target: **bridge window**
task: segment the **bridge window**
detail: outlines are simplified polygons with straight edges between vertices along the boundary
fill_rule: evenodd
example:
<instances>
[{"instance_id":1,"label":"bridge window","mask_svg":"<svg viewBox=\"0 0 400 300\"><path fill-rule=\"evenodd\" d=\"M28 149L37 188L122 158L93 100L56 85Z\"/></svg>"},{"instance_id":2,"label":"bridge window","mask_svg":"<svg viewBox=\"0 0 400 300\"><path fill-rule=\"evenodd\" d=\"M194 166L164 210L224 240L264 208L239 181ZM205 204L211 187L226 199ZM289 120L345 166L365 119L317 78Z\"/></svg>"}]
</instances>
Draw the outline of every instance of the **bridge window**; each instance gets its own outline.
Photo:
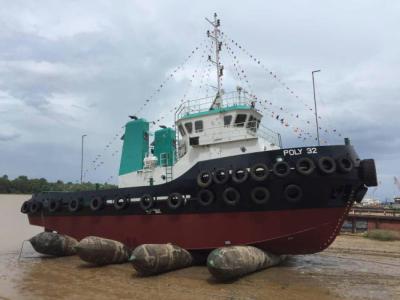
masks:
<instances>
[{"instance_id":1,"label":"bridge window","mask_svg":"<svg viewBox=\"0 0 400 300\"><path fill-rule=\"evenodd\" d=\"M231 123L232 119L232 115L225 115L224 118L224 124L225 126L229 126Z\"/></svg>"},{"instance_id":2,"label":"bridge window","mask_svg":"<svg viewBox=\"0 0 400 300\"><path fill-rule=\"evenodd\" d=\"M192 132L193 127L192 122L187 122L189 123L185 123L186 132L189 134L193 133Z\"/></svg>"},{"instance_id":3,"label":"bridge window","mask_svg":"<svg viewBox=\"0 0 400 300\"><path fill-rule=\"evenodd\" d=\"M203 130L203 121L201 120L197 121L195 121L195 132L202 132Z\"/></svg>"},{"instance_id":4,"label":"bridge window","mask_svg":"<svg viewBox=\"0 0 400 300\"><path fill-rule=\"evenodd\" d=\"M235 122L235 126L240 127L244 127L244 124L246 120L247 116L246 114L238 114L236 117Z\"/></svg>"},{"instance_id":5,"label":"bridge window","mask_svg":"<svg viewBox=\"0 0 400 300\"><path fill-rule=\"evenodd\" d=\"M256 131L257 122L256 117L255 119L252 115L249 117L249 121L247 123L246 127L253 131Z\"/></svg>"},{"instance_id":6,"label":"bridge window","mask_svg":"<svg viewBox=\"0 0 400 300\"><path fill-rule=\"evenodd\" d=\"M184 135L186 134L184 129L182 125L180 124L178 127L179 131L182 136L186 136Z\"/></svg>"}]
</instances>

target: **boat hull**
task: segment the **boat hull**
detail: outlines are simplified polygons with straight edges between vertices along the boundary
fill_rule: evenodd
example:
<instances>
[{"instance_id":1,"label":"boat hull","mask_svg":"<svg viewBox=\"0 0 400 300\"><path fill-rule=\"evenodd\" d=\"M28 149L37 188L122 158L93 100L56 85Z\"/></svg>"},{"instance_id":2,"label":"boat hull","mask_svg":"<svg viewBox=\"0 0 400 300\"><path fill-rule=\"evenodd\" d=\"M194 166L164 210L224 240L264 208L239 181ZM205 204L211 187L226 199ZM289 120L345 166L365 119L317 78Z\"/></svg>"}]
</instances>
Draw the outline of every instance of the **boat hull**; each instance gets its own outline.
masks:
<instances>
[{"instance_id":1,"label":"boat hull","mask_svg":"<svg viewBox=\"0 0 400 300\"><path fill-rule=\"evenodd\" d=\"M328 146L315 148L315 153L307 154L309 148L297 151L303 155L284 155L292 150L285 149L245 154L199 162L183 175L163 185L137 187L118 189L69 193L51 192L36 194L28 203L31 210L27 212L30 224L41 226L47 230L69 235L79 240L87 236L94 235L120 241L133 248L141 244L152 243L173 243L189 250L208 250L228 245L252 245L277 254L301 254L318 252L329 246L337 235L352 203L361 200L367 191L363 179L368 172L361 167L360 160L352 147L346 146ZM254 174L241 182L233 180L233 172L239 168L250 171L261 163L267 167L267 178L256 178ZM199 186L198 175L205 170L214 175L223 168L229 179L219 182L214 180L208 187ZM344 158L352 161L352 167L347 170L338 168L329 172L321 168L321 161L328 157L334 165ZM299 169L299 160L305 158L317 166L309 174ZM205 189L216 198L207 205L201 203L199 193ZM151 195L154 199L154 205L148 209L142 206L142 195ZM254 197L256 190L267 190L269 197L258 203ZM174 206L169 202L170 196L178 193L182 197L180 206ZM123 209L117 209L116 202L120 198L129 199L129 205ZM236 190L237 202L229 202L226 195L228 190ZM281 174L275 170L283 160L288 167L286 172ZM73 201L81 203L79 209L73 211L70 206ZM103 206L93 207L93 201L100 199L104 201ZM55 199L61 206L52 211L50 205ZM289 195L295 191L299 197ZM38 209L33 210L35 202Z\"/></svg>"},{"instance_id":2,"label":"boat hull","mask_svg":"<svg viewBox=\"0 0 400 300\"><path fill-rule=\"evenodd\" d=\"M334 239L338 233L348 210L347 206L337 208L326 208L273 211L217 213L209 214L152 215L98 216L54 216L43 218L39 216L29 216L30 224L41 226L48 230L55 231L69 235L79 240L87 236L94 235L117 240L132 248L141 244L152 243L173 243L189 250L206 250L228 245L252 245L279 254L302 254L319 252L326 248Z\"/></svg>"}]
</instances>

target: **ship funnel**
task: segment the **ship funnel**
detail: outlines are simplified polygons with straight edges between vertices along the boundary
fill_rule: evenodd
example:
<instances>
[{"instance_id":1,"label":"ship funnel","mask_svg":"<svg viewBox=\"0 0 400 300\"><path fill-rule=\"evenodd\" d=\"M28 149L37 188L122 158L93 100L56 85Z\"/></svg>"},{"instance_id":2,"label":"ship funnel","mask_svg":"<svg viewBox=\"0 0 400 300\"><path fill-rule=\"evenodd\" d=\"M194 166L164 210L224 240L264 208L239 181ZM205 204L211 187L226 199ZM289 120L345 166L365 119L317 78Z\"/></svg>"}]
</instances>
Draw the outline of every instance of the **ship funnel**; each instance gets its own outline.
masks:
<instances>
[{"instance_id":1,"label":"ship funnel","mask_svg":"<svg viewBox=\"0 0 400 300\"><path fill-rule=\"evenodd\" d=\"M125 132L123 138L123 146L120 164L119 175L122 175L143 169L143 161L149 151L149 123L144 119L134 119L128 122L125 126Z\"/></svg>"}]
</instances>

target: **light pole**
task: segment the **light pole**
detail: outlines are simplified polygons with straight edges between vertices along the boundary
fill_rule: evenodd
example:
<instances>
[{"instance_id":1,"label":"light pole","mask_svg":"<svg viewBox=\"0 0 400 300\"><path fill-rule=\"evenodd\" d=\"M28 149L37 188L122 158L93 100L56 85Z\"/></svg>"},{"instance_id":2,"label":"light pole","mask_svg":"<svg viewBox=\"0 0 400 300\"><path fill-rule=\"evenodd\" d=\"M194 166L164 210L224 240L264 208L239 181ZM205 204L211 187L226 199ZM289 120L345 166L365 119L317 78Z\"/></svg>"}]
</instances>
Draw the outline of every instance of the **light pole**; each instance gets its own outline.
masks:
<instances>
[{"instance_id":1,"label":"light pole","mask_svg":"<svg viewBox=\"0 0 400 300\"><path fill-rule=\"evenodd\" d=\"M84 157L83 159L84 153L84 139L87 135L85 134L81 136L81 171L80 182L82 185L83 179L83 161Z\"/></svg>"},{"instance_id":2,"label":"light pole","mask_svg":"<svg viewBox=\"0 0 400 300\"><path fill-rule=\"evenodd\" d=\"M314 73L319 72L321 71L319 70L314 70L316 71L312 71L312 74L313 90L314 99L315 113L316 126L317 132L317 136L318 146L320 146L319 130L318 119L317 106L316 99L315 88Z\"/></svg>"}]
</instances>

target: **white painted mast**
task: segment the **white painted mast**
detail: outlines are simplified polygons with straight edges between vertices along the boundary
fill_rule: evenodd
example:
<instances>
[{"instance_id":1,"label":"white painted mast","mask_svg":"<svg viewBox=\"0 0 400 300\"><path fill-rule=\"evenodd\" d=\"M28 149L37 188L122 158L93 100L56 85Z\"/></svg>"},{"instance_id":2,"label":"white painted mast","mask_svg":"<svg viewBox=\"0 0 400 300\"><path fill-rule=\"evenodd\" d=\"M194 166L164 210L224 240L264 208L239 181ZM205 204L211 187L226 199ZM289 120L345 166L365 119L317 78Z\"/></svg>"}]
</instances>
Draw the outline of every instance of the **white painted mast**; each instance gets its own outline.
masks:
<instances>
[{"instance_id":1,"label":"white painted mast","mask_svg":"<svg viewBox=\"0 0 400 300\"><path fill-rule=\"evenodd\" d=\"M219 29L220 23L220 19L217 19L217 15L218 14L214 13L214 20L210 21L208 18L204 18L213 26L213 30L211 33L208 29L207 34L208 37L214 40L215 46L215 62L209 55L208 59L216 66L217 82L217 93L212 105L211 108L212 109L221 107L222 103L221 77L223 76L223 71L224 67L220 63L220 52L222 48L222 42L219 41L220 30Z\"/></svg>"}]
</instances>

